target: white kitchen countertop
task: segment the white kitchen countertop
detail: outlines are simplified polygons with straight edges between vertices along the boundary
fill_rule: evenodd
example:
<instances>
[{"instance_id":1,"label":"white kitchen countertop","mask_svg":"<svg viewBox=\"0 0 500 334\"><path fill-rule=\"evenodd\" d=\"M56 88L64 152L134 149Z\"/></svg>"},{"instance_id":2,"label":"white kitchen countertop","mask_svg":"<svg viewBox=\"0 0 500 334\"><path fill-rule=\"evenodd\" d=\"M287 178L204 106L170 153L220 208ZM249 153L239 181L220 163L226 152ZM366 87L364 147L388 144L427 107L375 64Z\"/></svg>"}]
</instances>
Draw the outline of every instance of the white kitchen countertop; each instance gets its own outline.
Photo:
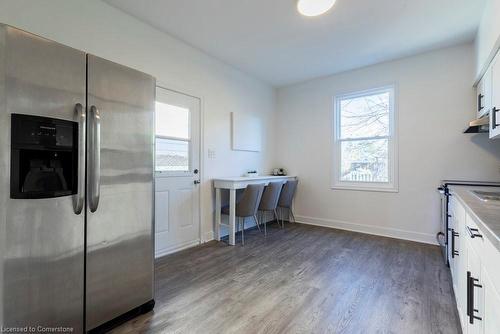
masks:
<instances>
[{"instance_id":1,"label":"white kitchen countertop","mask_svg":"<svg viewBox=\"0 0 500 334\"><path fill-rule=\"evenodd\" d=\"M250 177L242 176L234 177L214 178L213 180L215 188L228 189L241 189L246 188L246 186L250 184L263 183L267 184L267 183L275 181L281 181L283 182L287 180L296 179L297 177L293 175L282 176L266 175L262 175L260 176L248 176Z\"/></svg>"},{"instance_id":2,"label":"white kitchen countertop","mask_svg":"<svg viewBox=\"0 0 500 334\"><path fill-rule=\"evenodd\" d=\"M296 176L292 175L284 175L280 176L270 175L260 175L258 176L242 176L230 177L214 178L214 181L231 181L238 182L242 181L261 180L275 179L292 178L296 178Z\"/></svg>"},{"instance_id":3,"label":"white kitchen countertop","mask_svg":"<svg viewBox=\"0 0 500 334\"><path fill-rule=\"evenodd\" d=\"M500 187L482 187L460 186L449 186L450 192L453 195L463 204L468 213L474 220L481 230L495 247L500 251L500 201L482 201L470 191L476 190L494 192L500 192Z\"/></svg>"}]
</instances>

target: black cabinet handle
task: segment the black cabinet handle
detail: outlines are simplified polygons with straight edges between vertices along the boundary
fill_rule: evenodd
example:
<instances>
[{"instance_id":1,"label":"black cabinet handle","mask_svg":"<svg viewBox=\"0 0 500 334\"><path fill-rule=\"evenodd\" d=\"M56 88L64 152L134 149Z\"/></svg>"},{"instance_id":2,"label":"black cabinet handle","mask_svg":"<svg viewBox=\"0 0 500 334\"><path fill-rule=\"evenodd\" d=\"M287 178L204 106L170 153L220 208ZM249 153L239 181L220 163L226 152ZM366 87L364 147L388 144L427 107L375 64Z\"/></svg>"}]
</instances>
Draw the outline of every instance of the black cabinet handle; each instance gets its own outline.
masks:
<instances>
[{"instance_id":1,"label":"black cabinet handle","mask_svg":"<svg viewBox=\"0 0 500 334\"><path fill-rule=\"evenodd\" d=\"M477 237L482 238L484 237L480 234L478 229L476 228L471 228L468 226L466 226L468 232L471 238L475 238Z\"/></svg>"},{"instance_id":2,"label":"black cabinet handle","mask_svg":"<svg viewBox=\"0 0 500 334\"><path fill-rule=\"evenodd\" d=\"M477 288L482 288L482 285L478 284L475 283L479 282L479 280L473 277L470 271L468 271L467 274L467 315L469 318L469 323L472 324L474 323L474 320L482 320L482 318L478 316L475 315L476 312L480 311L474 307L474 290L477 286Z\"/></svg>"},{"instance_id":3,"label":"black cabinet handle","mask_svg":"<svg viewBox=\"0 0 500 334\"><path fill-rule=\"evenodd\" d=\"M484 95L482 94L478 94L478 111L482 111L480 110L484 109L484 106L482 106L482 100L484 97Z\"/></svg>"},{"instance_id":4,"label":"black cabinet handle","mask_svg":"<svg viewBox=\"0 0 500 334\"><path fill-rule=\"evenodd\" d=\"M451 243L451 252L452 258L459 255L459 253L456 249L455 251L455 237L459 237L459 233L457 231L456 233L454 229L451 229L451 238L452 236Z\"/></svg>"},{"instance_id":5,"label":"black cabinet handle","mask_svg":"<svg viewBox=\"0 0 500 334\"><path fill-rule=\"evenodd\" d=\"M499 109L495 107L493 107L491 113L492 111L492 129L496 129L496 127L500 125L500 124L497 124L496 115L499 110L500 112L500 109Z\"/></svg>"},{"instance_id":6,"label":"black cabinet handle","mask_svg":"<svg viewBox=\"0 0 500 334\"><path fill-rule=\"evenodd\" d=\"M470 285L471 279L471 273L469 270L467 273L467 285L466 283L467 291L466 298L467 300L466 305L467 311L466 313L468 317L470 317L471 311L471 283Z\"/></svg>"}]
</instances>

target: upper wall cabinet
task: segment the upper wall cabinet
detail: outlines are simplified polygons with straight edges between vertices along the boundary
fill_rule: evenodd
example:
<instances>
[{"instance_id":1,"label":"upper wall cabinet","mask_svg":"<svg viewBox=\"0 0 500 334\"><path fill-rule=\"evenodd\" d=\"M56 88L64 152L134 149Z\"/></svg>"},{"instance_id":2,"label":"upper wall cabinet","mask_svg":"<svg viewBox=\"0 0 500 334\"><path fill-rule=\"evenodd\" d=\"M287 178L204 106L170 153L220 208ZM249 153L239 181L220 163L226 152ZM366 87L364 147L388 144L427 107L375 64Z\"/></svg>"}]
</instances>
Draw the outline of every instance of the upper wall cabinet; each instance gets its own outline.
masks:
<instances>
[{"instance_id":1,"label":"upper wall cabinet","mask_svg":"<svg viewBox=\"0 0 500 334\"><path fill-rule=\"evenodd\" d=\"M479 82L477 86L477 118L480 118L486 115L490 112L492 104L492 69L490 66L482 78Z\"/></svg>"},{"instance_id":2,"label":"upper wall cabinet","mask_svg":"<svg viewBox=\"0 0 500 334\"><path fill-rule=\"evenodd\" d=\"M491 94L491 100L490 123L490 139L500 138L500 52L494 59L488 72L490 72L491 80L490 90Z\"/></svg>"}]
</instances>

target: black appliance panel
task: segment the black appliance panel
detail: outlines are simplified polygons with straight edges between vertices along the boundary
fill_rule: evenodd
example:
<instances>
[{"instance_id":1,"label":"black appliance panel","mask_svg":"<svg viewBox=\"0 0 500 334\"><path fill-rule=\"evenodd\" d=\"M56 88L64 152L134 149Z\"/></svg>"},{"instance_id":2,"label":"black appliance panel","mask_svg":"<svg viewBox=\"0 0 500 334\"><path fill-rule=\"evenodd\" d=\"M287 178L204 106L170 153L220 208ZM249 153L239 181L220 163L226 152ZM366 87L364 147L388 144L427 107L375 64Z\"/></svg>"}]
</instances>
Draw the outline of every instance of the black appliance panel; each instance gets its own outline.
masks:
<instances>
[{"instance_id":1,"label":"black appliance panel","mask_svg":"<svg viewBox=\"0 0 500 334\"><path fill-rule=\"evenodd\" d=\"M10 197L14 199L25 199L48 198L77 194L78 160L78 124L75 122L44 117L16 114L11 114L11 164Z\"/></svg>"}]
</instances>

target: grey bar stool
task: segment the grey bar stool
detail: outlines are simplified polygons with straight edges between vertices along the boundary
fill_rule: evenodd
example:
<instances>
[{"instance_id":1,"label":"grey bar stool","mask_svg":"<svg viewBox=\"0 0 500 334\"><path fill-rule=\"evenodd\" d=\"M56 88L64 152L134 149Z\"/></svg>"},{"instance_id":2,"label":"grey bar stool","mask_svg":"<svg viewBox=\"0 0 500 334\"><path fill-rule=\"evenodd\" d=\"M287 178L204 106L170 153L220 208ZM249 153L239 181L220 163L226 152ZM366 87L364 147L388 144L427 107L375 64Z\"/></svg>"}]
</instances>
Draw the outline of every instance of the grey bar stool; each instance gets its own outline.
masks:
<instances>
[{"instance_id":1,"label":"grey bar stool","mask_svg":"<svg viewBox=\"0 0 500 334\"><path fill-rule=\"evenodd\" d=\"M283 185L283 182L271 182L265 187L260 204L258 210L263 213L263 218L259 219L264 222L264 232L267 237L267 221L265 218L265 213L272 212L279 224L279 220L276 209L277 209L278 202Z\"/></svg>"},{"instance_id":2,"label":"grey bar stool","mask_svg":"<svg viewBox=\"0 0 500 334\"><path fill-rule=\"evenodd\" d=\"M240 199L236 205L235 210L235 214L238 219L238 227L242 221L241 231L242 235L242 245L244 245L244 230L245 218L249 217L253 217L259 229L260 229L257 217L258 208L263 192L265 184L251 184L246 187ZM229 206L222 207L222 214L229 215Z\"/></svg>"},{"instance_id":3,"label":"grey bar stool","mask_svg":"<svg viewBox=\"0 0 500 334\"><path fill-rule=\"evenodd\" d=\"M284 227L283 210L287 210L295 223L295 218L292 209L292 203L298 184L298 180L288 180L284 185L279 198L278 205L280 212L282 224L282 227Z\"/></svg>"}]
</instances>

